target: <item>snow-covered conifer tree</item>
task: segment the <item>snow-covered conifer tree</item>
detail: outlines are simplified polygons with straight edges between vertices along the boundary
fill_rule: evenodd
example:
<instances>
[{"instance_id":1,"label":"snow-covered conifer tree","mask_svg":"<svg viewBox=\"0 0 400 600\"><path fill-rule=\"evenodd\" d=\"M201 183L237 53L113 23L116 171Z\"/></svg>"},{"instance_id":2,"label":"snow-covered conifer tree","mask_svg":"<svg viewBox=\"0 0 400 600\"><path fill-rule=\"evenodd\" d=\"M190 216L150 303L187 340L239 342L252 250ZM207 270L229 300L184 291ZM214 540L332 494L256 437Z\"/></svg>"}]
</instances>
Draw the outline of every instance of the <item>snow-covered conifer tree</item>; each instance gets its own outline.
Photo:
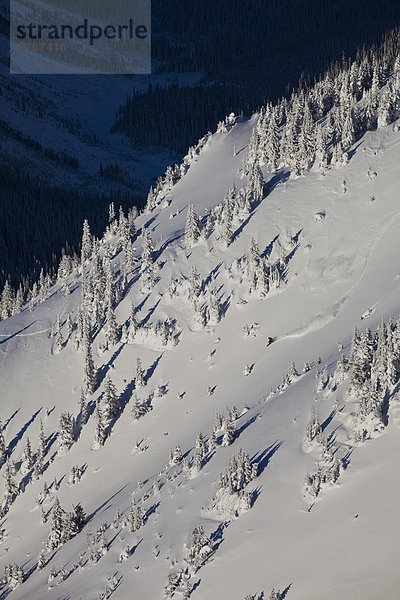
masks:
<instances>
[{"instance_id":1,"label":"snow-covered conifer tree","mask_svg":"<svg viewBox=\"0 0 400 600\"><path fill-rule=\"evenodd\" d=\"M129 322L128 341L133 342L135 338L136 334L140 328L139 323L136 317L136 310L133 305L132 307L131 314Z\"/></svg>"},{"instance_id":2,"label":"snow-covered conifer tree","mask_svg":"<svg viewBox=\"0 0 400 600\"><path fill-rule=\"evenodd\" d=\"M371 332L368 328L364 333L361 334L355 329L353 336L352 344L350 353L349 364L350 383L352 388L358 389L371 375L371 365L373 358L373 341ZM385 337L385 331L383 327L382 333ZM385 340L382 342L384 347L386 344Z\"/></svg>"},{"instance_id":3,"label":"snow-covered conifer tree","mask_svg":"<svg viewBox=\"0 0 400 600\"><path fill-rule=\"evenodd\" d=\"M44 470L44 460L46 453L47 448L46 439L45 435L42 421L40 421L39 441L38 448L36 454L34 468L34 475L35 479L39 479L39 477L43 474Z\"/></svg>"},{"instance_id":4,"label":"snow-covered conifer tree","mask_svg":"<svg viewBox=\"0 0 400 600\"><path fill-rule=\"evenodd\" d=\"M131 550L129 544L126 544L124 548L120 553L118 558L118 562L120 563L125 562L128 560L131 555Z\"/></svg>"},{"instance_id":5,"label":"snow-covered conifer tree","mask_svg":"<svg viewBox=\"0 0 400 600\"><path fill-rule=\"evenodd\" d=\"M205 457L207 453L207 447L202 434L200 431L196 439L195 450L194 454L193 465L195 469L199 470L203 467Z\"/></svg>"},{"instance_id":6,"label":"snow-covered conifer tree","mask_svg":"<svg viewBox=\"0 0 400 600\"><path fill-rule=\"evenodd\" d=\"M212 553L212 545L210 539L206 535L203 526L198 526L193 529L190 543L187 550L187 562L194 567L195 573Z\"/></svg>"},{"instance_id":7,"label":"snow-covered conifer tree","mask_svg":"<svg viewBox=\"0 0 400 600\"><path fill-rule=\"evenodd\" d=\"M185 229L185 243L187 247L192 247L196 244L200 237L201 233L201 223L197 215L194 210L194 205L189 205L186 224Z\"/></svg>"},{"instance_id":8,"label":"snow-covered conifer tree","mask_svg":"<svg viewBox=\"0 0 400 600\"><path fill-rule=\"evenodd\" d=\"M146 380L145 375L140 358L138 356L136 364L135 383L135 385L136 389L140 389L146 385Z\"/></svg>"},{"instance_id":9,"label":"snow-covered conifer tree","mask_svg":"<svg viewBox=\"0 0 400 600\"><path fill-rule=\"evenodd\" d=\"M168 575L167 583L164 587L164 593L167 598L172 598L179 584L179 577L176 573L170 572Z\"/></svg>"},{"instance_id":10,"label":"snow-covered conifer tree","mask_svg":"<svg viewBox=\"0 0 400 600\"><path fill-rule=\"evenodd\" d=\"M85 219L83 225L83 230L81 248L81 261L83 265L86 260L90 258L92 251L92 236L91 236L89 224L87 219Z\"/></svg>"},{"instance_id":11,"label":"snow-covered conifer tree","mask_svg":"<svg viewBox=\"0 0 400 600\"><path fill-rule=\"evenodd\" d=\"M149 401L150 400L144 400L139 398L135 395L134 394L134 399L133 406L131 411L132 417L136 420L140 419L142 417L146 414L151 410L151 405Z\"/></svg>"},{"instance_id":12,"label":"snow-covered conifer tree","mask_svg":"<svg viewBox=\"0 0 400 600\"><path fill-rule=\"evenodd\" d=\"M90 338L84 340L85 345L84 348L84 357L85 361L84 366L84 373L83 386L84 392L87 396L93 394L97 387L97 370L96 370L92 354L92 350Z\"/></svg>"},{"instance_id":13,"label":"snow-covered conifer tree","mask_svg":"<svg viewBox=\"0 0 400 600\"><path fill-rule=\"evenodd\" d=\"M13 290L9 281L7 280L5 283L1 296L0 305L0 319L6 319L13 315L14 299L14 294Z\"/></svg>"},{"instance_id":14,"label":"snow-covered conifer tree","mask_svg":"<svg viewBox=\"0 0 400 600\"><path fill-rule=\"evenodd\" d=\"M144 521L143 512L142 508L138 506L135 502L133 496L131 500L131 505L127 521L127 526L130 532L133 533L140 529L143 525Z\"/></svg>"},{"instance_id":15,"label":"snow-covered conifer tree","mask_svg":"<svg viewBox=\"0 0 400 600\"><path fill-rule=\"evenodd\" d=\"M65 535L66 541L70 539L79 533L84 528L86 521L86 516L84 511L80 503L76 504L78 505L73 506L73 510L67 514L66 521L68 522L68 526L63 528L68 531Z\"/></svg>"},{"instance_id":16,"label":"snow-covered conifer tree","mask_svg":"<svg viewBox=\"0 0 400 600\"><path fill-rule=\"evenodd\" d=\"M319 420L318 414L315 408L312 413L311 418L306 429L305 437L306 441L311 442L320 435L321 431L321 426Z\"/></svg>"},{"instance_id":17,"label":"snow-covered conifer tree","mask_svg":"<svg viewBox=\"0 0 400 600\"><path fill-rule=\"evenodd\" d=\"M192 265L191 272L189 282L189 292L188 296L189 300L193 302L193 301L197 300L201 293L203 289L204 283L202 279L200 274L195 265Z\"/></svg>"},{"instance_id":18,"label":"snow-covered conifer tree","mask_svg":"<svg viewBox=\"0 0 400 600\"><path fill-rule=\"evenodd\" d=\"M34 466L34 459L31 445L29 437L26 440L24 450L21 459L21 473L24 474L28 473Z\"/></svg>"},{"instance_id":19,"label":"snow-covered conifer tree","mask_svg":"<svg viewBox=\"0 0 400 600\"><path fill-rule=\"evenodd\" d=\"M142 235L142 255L141 270L144 271L150 268L153 264L153 258L154 248L151 240L150 233L148 229L144 229Z\"/></svg>"},{"instance_id":20,"label":"snow-covered conifer tree","mask_svg":"<svg viewBox=\"0 0 400 600\"><path fill-rule=\"evenodd\" d=\"M87 422L89 417L89 413L88 404L87 404L85 395L83 390L81 390L81 392L79 400L79 406L78 425L81 430L83 427Z\"/></svg>"},{"instance_id":21,"label":"snow-covered conifer tree","mask_svg":"<svg viewBox=\"0 0 400 600\"><path fill-rule=\"evenodd\" d=\"M51 551L60 547L63 541L64 531L64 512L61 507L60 503L57 497L56 498L52 510L52 516L51 527L49 535L46 544L48 551Z\"/></svg>"},{"instance_id":22,"label":"snow-covered conifer tree","mask_svg":"<svg viewBox=\"0 0 400 600\"><path fill-rule=\"evenodd\" d=\"M75 424L74 419L71 413L67 412L63 412L60 417L58 439L59 447L58 452L62 454L66 452L71 448L75 441L75 433L74 435Z\"/></svg>"},{"instance_id":23,"label":"snow-covered conifer tree","mask_svg":"<svg viewBox=\"0 0 400 600\"><path fill-rule=\"evenodd\" d=\"M103 418L108 421L113 419L118 416L121 409L117 390L111 379L108 374L105 381L104 395L103 404Z\"/></svg>"},{"instance_id":24,"label":"snow-covered conifer tree","mask_svg":"<svg viewBox=\"0 0 400 600\"><path fill-rule=\"evenodd\" d=\"M182 460L182 451L180 445L177 445L174 450L170 450L169 464L172 465L170 466L179 464Z\"/></svg>"},{"instance_id":25,"label":"snow-covered conifer tree","mask_svg":"<svg viewBox=\"0 0 400 600\"><path fill-rule=\"evenodd\" d=\"M104 349L108 350L117 344L120 338L120 331L116 319L114 310L111 304L109 304L107 310L106 322L105 331L105 338Z\"/></svg>"},{"instance_id":26,"label":"snow-covered conifer tree","mask_svg":"<svg viewBox=\"0 0 400 600\"><path fill-rule=\"evenodd\" d=\"M222 309L220 301L219 301L216 289L212 289L210 292L209 315L209 319L212 324L215 324L221 322L222 313Z\"/></svg>"},{"instance_id":27,"label":"snow-covered conifer tree","mask_svg":"<svg viewBox=\"0 0 400 600\"><path fill-rule=\"evenodd\" d=\"M214 428L208 440L207 445L207 449L209 453L213 452L217 446L217 437Z\"/></svg>"},{"instance_id":28,"label":"snow-covered conifer tree","mask_svg":"<svg viewBox=\"0 0 400 600\"><path fill-rule=\"evenodd\" d=\"M107 435L106 434L106 426L102 412L99 404L97 404L95 412L95 429L94 438L92 446L92 449L98 449L103 446L106 440Z\"/></svg>"},{"instance_id":29,"label":"snow-covered conifer tree","mask_svg":"<svg viewBox=\"0 0 400 600\"><path fill-rule=\"evenodd\" d=\"M342 142L344 149L347 149L353 145L356 139L355 123L354 110L352 107L347 113L343 126L342 135Z\"/></svg>"},{"instance_id":30,"label":"snow-covered conifer tree","mask_svg":"<svg viewBox=\"0 0 400 600\"><path fill-rule=\"evenodd\" d=\"M4 477L5 481L4 496L3 509L7 510L14 501L19 493L19 488L14 478L15 474L15 468L13 464L10 459L7 459Z\"/></svg>"},{"instance_id":31,"label":"snow-covered conifer tree","mask_svg":"<svg viewBox=\"0 0 400 600\"><path fill-rule=\"evenodd\" d=\"M236 428L234 422L229 418L227 419L226 419L223 426L223 430L224 432L222 442L222 446L226 446L225 447L230 445L235 441L236 437Z\"/></svg>"},{"instance_id":32,"label":"snow-covered conifer tree","mask_svg":"<svg viewBox=\"0 0 400 600\"><path fill-rule=\"evenodd\" d=\"M13 564L5 566L5 572L4 581L9 587L11 591L15 590L16 588L24 582L25 575L22 567L16 564Z\"/></svg>"}]
</instances>

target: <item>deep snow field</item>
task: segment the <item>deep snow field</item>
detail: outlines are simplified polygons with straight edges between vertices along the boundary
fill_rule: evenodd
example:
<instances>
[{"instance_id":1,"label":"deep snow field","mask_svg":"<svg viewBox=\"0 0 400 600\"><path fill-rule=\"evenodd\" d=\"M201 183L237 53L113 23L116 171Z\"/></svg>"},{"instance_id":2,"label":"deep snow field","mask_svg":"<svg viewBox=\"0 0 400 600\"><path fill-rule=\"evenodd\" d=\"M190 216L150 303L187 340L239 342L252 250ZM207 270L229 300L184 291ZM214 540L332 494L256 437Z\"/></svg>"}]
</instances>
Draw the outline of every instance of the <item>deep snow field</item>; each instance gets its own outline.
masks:
<instances>
[{"instance_id":1,"label":"deep snow field","mask_svg":"<svg viewBox=\"0 0 400 600\"><path fill-rule=\"evenodd\" d=\"M221 201L234 181L238 190L245 184L240 172L255 119L239 121L228 133L214 133L185 176L173 188L164 206L135 219L137 232L146 224L156 249L159 281L145 294L141 288L139 259L142 251L140 234L134 244L137 261L129 290L115 309L119 325L128 319L134 304L137 319L148 325L157 320L176 319L179 336L175 347L162 348L151 334L130 343L121 342L105 353L98 352L103 333L97 334L92 348L102 383L91 399L101 397L107 372L121 395L124 408L103 447L93 451L94 413L66 455L57 453L59 417L64 410L78 416L83 373L83 354L75 350L71 339L59 353L50 334L58 317L63 326L68 315L76 316L81 296L81 278L70 276L70 296L65 296L60 282L54 286L48 299L0 323L1 417L9 452L17 467L28 435L35 452L41 419L48 442L45 473L36 481L17 472L15 481L28 480L2 522L6 534L0 546L1 566L17 562L30 577L10 594L14 599L96 600L108 585L117 586L111 598L153 600L163 599L168 574L186 568L187 544L194 528L201 525L212 540L212 551L191 579L195 600L243 600L248 593L268 599L272 589L280 590L288 600L397 600L400 526L398 468L400 448L399 402L395 389L391 395L386 428L363 443L356 443L351 432L355 405L346 395L347 382L333 386L340 341L347 356L354 328L375 330L382 319L397 318L400 311L399 227L400 135L395 124L367 134L355 145L348 165L321 172L316 169L295 180L265 171L265 198L250 215L225 251L212 236L188 250L182 240L189 203L201 217ZM212 507L219 475L241 447L258 466L258 474L245 489L253 493L252 506L235 518ZM285 282L263 300L248 295L246 285L226 272L234 260L248 253L252 237L272 262L286 256ZM56 496L67 512L80 501L89 520L81 532L57 550L45 554L48 564L38 571L36 562L49 534L51 515L43 526L37 500L46 481L50 491L42 506L49 512ZM198 432L210 438L216 414L237 406L236 440L225 448L219 444L198 473L181 461L169 466L169 453L178 445L190 463ZM314 407L318 413L324 436L344 465L335 484L323 486L317 498L311 500L304 490L305 475L314 473L321 455L320 439L304 444L304 435ZM202 329L193 324L193 307L185 297L185 283L193 265L217 292L225 311L221 321ZM129 511L132 493L146 514L144 526L132 534L120 521L112 526L118 508L122 516ZM88 534L95 534L103 524L107 552L94 564L88 560ZM149 412L137 421L131 414L135 394L144 399L158 389ZM135 391L136 358L140 357L147 375L145 387ZM272 393L295 362L299 374L286 389ZM73 572L63 581L47 582L51 568ZM80 483L68 483L72 466L86 466ZM327 366L328 382L316 389L316 372ZM121 563L117 560L128 543L131 556ZM179 281L175 294L167 293L171 278ZM121 257L119 253L112 261L116 271ZM304 362L310 362L311 370L302 374ZM116 584L107 584L107 574L115 577ZM268 335L277 339L267 348Z\"/></svg>"}]
</instances>

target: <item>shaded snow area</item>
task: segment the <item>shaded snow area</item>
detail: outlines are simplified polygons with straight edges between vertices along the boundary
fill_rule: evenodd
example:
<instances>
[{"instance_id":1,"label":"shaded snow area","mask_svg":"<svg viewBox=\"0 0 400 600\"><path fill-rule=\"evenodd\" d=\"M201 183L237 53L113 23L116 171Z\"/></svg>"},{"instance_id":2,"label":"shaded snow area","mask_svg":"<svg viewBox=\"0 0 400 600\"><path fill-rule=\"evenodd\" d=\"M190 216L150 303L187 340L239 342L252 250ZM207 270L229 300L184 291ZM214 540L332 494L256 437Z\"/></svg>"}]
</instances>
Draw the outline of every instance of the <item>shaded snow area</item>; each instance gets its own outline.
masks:
<instances>
[{"instance_id":1,"label":"shaded snow area","mask_svg":"<svg viewBox=\"0 0 400 600\"><path fill-rule=\"evenodd\" d=\"M400 372L399 164L400 136L394 123L366 135L354 146L347 165L309 171L296 179L263 168L264 187L255 203L238 193L249 183L241 170L256 118L239 121L207 138L185 174L157 207L131 221L112 219L104 238L95 242L85 230L82 263L65 272L40 302L40 295L19 314L0 322L1 414L4 438L0 490L4 494L0 553L3 575L2 598L94 600L101 598L155 600L167 597L209 599L366 600L397 600L400 522L397 465L400 448L398 381ZM218 219L227 189L236 208L229 218Z\"/></svg>"}]
</instances>

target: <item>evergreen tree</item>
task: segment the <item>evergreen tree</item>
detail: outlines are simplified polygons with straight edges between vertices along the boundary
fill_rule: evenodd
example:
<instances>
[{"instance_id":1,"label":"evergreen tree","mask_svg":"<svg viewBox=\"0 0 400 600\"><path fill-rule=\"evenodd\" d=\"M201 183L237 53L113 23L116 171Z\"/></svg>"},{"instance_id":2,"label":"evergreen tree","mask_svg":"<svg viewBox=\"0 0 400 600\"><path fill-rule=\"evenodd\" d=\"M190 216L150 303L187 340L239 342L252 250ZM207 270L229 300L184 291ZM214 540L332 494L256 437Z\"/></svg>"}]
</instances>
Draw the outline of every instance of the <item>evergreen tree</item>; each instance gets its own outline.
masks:
<instances>
[{"instance_id":1,"label":"evergreen tree","mask_svg":"<svg viewBox=\"0 0 400 600\"><path fill-rule=\"evenodd\" d=\"M75 422L73 417L71 413L67 412L63 412L60 417L58 438L59 442L59 452L63 453L69 450L72 446L75 441L75 436L74 432L75 426Z\"/></svg>"},{"instance_id":2,"label":"evergreen tree","mask_svg":"<svg viewBox=\"0 0 400 600\"><path fill-rule=\"evenodd\" d=\"M311 442L318 436L320 435L321 431L321 426L319 420L318 414L316 409L314 409L306 430L305 437L306 441Z\"/></svg>"},{"instance_id":3,"label":"evergreen tree","mask_svg":"<svg viewBox=\"0 0 400 600\"><path fill-rule=\"evenodd\" d=\"M82 531L85 525L86 521L86 516L84 511L80 503L74 506L72 511L68 514L66 520L68 524L64 529L66 532L65 536L67 541Z\"/></svg>"},{"instance_id":4,"label":"evergreen tree","mask_svg":"<svg viewBox=\"0 0 400 600\"><path fill-rule=\"evenodd\" d=\"M224 433L223 436L222 442L222 446L228 446L232 444L236 438L236 430L234 422L229 418L225 420L223 428Z\"/></svg>"},{"instance_id":5,"label":"evergreen tree","mask_svg":"<svg viewBox=\"0 0 400 600\"><path fill-rule=\"evenodd\" d=\"M56 498L52 510L52 517L50 533L49 534L46 545L48 551L54 550L60 547L63 542L64 536L64 512L61 507L60 503L57 497Z\"/></svg>"},{"instance_id":6,"label":"evergreen tree","mask_svg":"<svg viewBox=\"0 0 400 600\"><path fill-rule=\"evenodd\" d=\"M24 582L25 575L24 572L23 567L19 566L16 564L13 564L5 566L5 572L4 581L9 587L11 591L15 589Z\"/></svg>"},{"instance_id":7,"label":"evergreen tree","mask_svg":"<svg viewBox=\"0 0 400 600\"><path fill-rule=\"evenodd\" d=\"M343 126L342 135L342 141L344 149L347 149L353 145L356 139L355 125L354 120L354 110L352 107L347 113Z\"/></svg>"},{"instance_id":8,"label":"evergreen tree","mask_svg":"<svg viewBox=\"0 0 400 600\"><path fill-rule=\"evenodd\" d=\"M142 253L142 257L141 270L144 271L149 269L153 264L153 258L154 248L151 239L150 234L148 229L144 229L142 235L142 246L143 250Z\"/></svg>"},{"instance_id":9,"label":"evergreen tree","mask_svg":"<svg viewBox=\"0 0 400 600\"><path fill-rule=\"evenodd\" d=\"M197 436L196 440L194 457L193 466L198 470L202 469L207 452L207 447L203 436L201 432Z\"/></svg>"},{"instance_id":10,"label":"evergreen tree","mask_svg":"<svg viewBox=\"0 0 400 600\"><path fill-rule=\"evenodd\" d=\"M27 437L23 453L21 459L21 472L24 474L28 473L34 466L34 459L31 445L29 437Z\"/></svg>"},{"instance_id":11,"label":"evergreen tree","mask_svg":"<svg viewBox=\"0 0 400 600\"><path fill-rule=\"evenodd\" d=\"M99 404L97 404L95 412L95 427L94 440L92 445L92 449L98 449L103 446L106 440L107 435L106 434L106 426L102 412Z\"/></svg>"},{"instance_id":12,"label":"evergreen tree","mask_svg":"<svg viewBox=\"0 0 400 600\"><path fill-rule=\"evenodd\" d=\"M220 303L218 297L216 289L212 289L210 292L209 316L210 321L214 323L218 323L221 321L222 313L222 308Z\"/></svg>"},{"instance_id":13,"label":"evergreen tree","mask_svg":"<svg viewBox=\"0 0 400 600\"><path fill-rule=\"evenodd\" d=\"M169 463L171 466L179 464L182 460L182 451L180 445L177 445L173 451L171 450L170 452Z\"/></svg>"},{"instance_id":14,"label":"evergreen tree","mask_svg":"<svg viewBox=\"0 0 400 600\"><path fill-rule=\"evenodd\" d=\"M5 480L4 503L3 505L7 510L14 501L19 493L19 488L14 479L15 473L15 468L11 460L7 459L4 478Z\"/></svg>"},{"instance_id":15,"label":"evergreen tree","mask_svg":"<svg viewBox=\"0 0 400 600\"><path fill-rule=\"evenodd\" d=\"M2 293L0 303L0 310L1 308L0 315L1 319L6 319L13 315L14 307L14 294L13 290L9 281L7 280L5 283Z\"/></svg>"},{"instance_id":16,"label":"evergreen tree","mask_svg":"<svg viewBox=\"0 0 400 600\"><path fill-rule=\"evenodd\" d=\"M131 555L131 550L129 544L126 544L126 545L119 555L118 560L119 563L126 562L129 558Z\"/></svg>"},{"instance_id":17,"label":"evergreen tree","mask_svg":"<svg viewBox=\"0 0 400 600\"><path fill-rule=\"evenodd\" d=\"M223 210L223 214L221 226L220 240L224 248L228 248L232 242L233 237L232 226L232 215L230 209Z\"/></svg>"},{"instance_id":18,"label":"evergreen tree","mask_svg":"<svg viewBox=\"0 0 400 600\"><path fill-rule=\"evenodd\" d=\"M109 421L113 419L119 415L121 409L117 390L111 379L109 375L107 375L105 382L104 396L103 403L103 418Z\"/></svg>"},{"instance_id":19,"label":"evergreen tree","mask_svg":"<svg viewBox=\"0 0 400 600\"><path fill-rule=\"evenodd\" d=\"M139 398L135 395L134 396L134 401L133 406L131 411L132 417L136 420L140 419L142 417L146 414L151 410L151 407L148 400L144 400Z\"/></svg>"},{"instance_id":20,"label":"evergreen tree","mask_svg":"<svg viewBox=\"0 0 400 600\"><path fill-rule=\"evenodd\" d=\"M192 533L191 540L187 553L187 562L194 567L195 571L197 571L207 558L208 558L212 551L211 543L210 539L206 535L203 526L198 526L193 529Z\"/></svg>"},{"instance_id":21,"label":"evergreen tree","mask_svg":"<svg viewBox=\"0 0 400 600\"><path fill-rule=\"evenodd\" d=\"M135 385L136 389L140 389L146 385L146 380L145 375L140 358L138 356L136 364Z\"/></svg>"},{"instance_id":22,"label":"evergreen tree","mask_svg":"<svg viewBox=\"0 0 400 600\"><path fill-rule=\"evenodd\" d=\"M203 289L204 283L202 279L200 274L195 265L192 265L191 272L189 282L189 292L188 296L189 300L193 302L193 301L197 300L201 293Z\"/></svg>"},{"instance_id":23,"label":"evergreen tree","mask_svg":"<svg viewBox=\"0 0 400 600\"><path fill-rule=\"evenodd\" d=\"M132 496L130 510L129 512L127 525L130 532L133 533L140 529L143 526L144 520L142 508L137 506Z\"/></svg>"},{"instance_id":24,"label":"evergreen tree","mask_svg":"<svg viewBox=\"0 0 400 600\"><path fill-rule=\"evenodd\" d=\"M199 219L197 215L194 210L194 206L189 204L187 219L185 229L185 243L187 247L191 247L195 245L199 239L201 234L201 224Z\"/></svg>"},{"instance_id":25,"label":"evergreen tree","mask_svg":"<svg viewBox=\"0 0 400 600\"><path fill-rule=\"evenodd\" d=\"M138 331L140 327L138 321L136 317L136 311L134 307L132 306L131 314L129 322L129 329L128 338L129 342L133 342Z\"/></svg>"},{"instance_id":26,"label":"evergreen tree","mask_svg":"<svg viewBox=\"0 0 400 600\"><path fill-rule=\"evenodd\" d=\"M40 421L39 441L35 459L34 470L34 475L35 479L39 479L39 477L43 474L44 470L44 461L46 454L47 448L46 439L45 435L42 421Z\"/></svg>"},{"instance_id":27,"label":"evergreen tree","mask_svg":"<svg viewBox=\"0 0 400 600\"><path fill-rule=\"evenodd\" d=\"M82 265L91 257L92 249L92 236L91 236L89 224L86 218L83 223L83 228L81 248L81 259Z\"/></svg>"},{"instance_id":28,"label":"evergreen tree","mask_svg":"<svg viewBox=\"0 0 400 600\"><path fill-rule=\"evenodd\" d=\"M81 388L81 392L79 400L79 415L78 420L79 428L82 429L83 427L87 422L89 417L89 413L88 404L87 404L85 395L83 390Z\"/></svg>"},{"instance_id":29,"label":"evergreen tree","mask_svg":"<svg viewBox=\"0 0 400 600\"><path fill-rule=\"evenodd\" d=\"M84 392L86 396L93 394L97 387L97 371L95 367L92 354L92 350L90 338L84 341L84 356L85 360L84 367L84 373L83 386Z\"/></svg>"},{"instance_id":30,"label":"evergreen tree","mask_svg":"<svg viewBox=\"0 0 400 600\"><path fill-rule=\"evenodd\" d=\"M120 338L120 333L118 325L116 320L115 313L113 309L111 304L109 304L107 310L106 322L105 335L105 340L104 349L108 350L117 344Z\"/></svg>"}]
</instances>

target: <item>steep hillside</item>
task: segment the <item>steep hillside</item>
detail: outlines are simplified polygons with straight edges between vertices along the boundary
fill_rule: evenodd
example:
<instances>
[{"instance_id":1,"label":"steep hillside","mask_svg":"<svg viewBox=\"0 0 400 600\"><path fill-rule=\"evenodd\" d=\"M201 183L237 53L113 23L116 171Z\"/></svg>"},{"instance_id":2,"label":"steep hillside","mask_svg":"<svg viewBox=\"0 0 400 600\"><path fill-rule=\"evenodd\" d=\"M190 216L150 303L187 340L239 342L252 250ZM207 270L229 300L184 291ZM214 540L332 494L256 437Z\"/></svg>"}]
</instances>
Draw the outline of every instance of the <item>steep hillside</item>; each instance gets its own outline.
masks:
<instances>
[{"instance_id":1,"label":"steep hillside","mask_svg":"<svg viewBox=\"0 0 400 600\"><path fill-rule=\"evenodd\" d=\"M104 239L93 242L86 228L82 251L83 265L70 265L41 300L39 295L19 314L0 322L0 338L4 461L1 561L7 568L1 597L30 598L106 598L155 600L162 597L242 600L247 596L268 599L274 587L279 599L298 600L377 599L396 600L398 583L399 489L394 476L400 447L398 386L400 349L398 316L400 305L398 177L400 140L398 122L365 134L335 166L312 169L300 177L289 177L288 169L264 170L262 188L256 171L243 168L256 119L231 121L207 139L183 176L153 208L132 221L112 219ZM87 518L61 513L56 500L67 513L80 502ZM352 333L355 326L372 334ZM33 457L25 447L29 436Z\"/></svg>"}]
</instances>

